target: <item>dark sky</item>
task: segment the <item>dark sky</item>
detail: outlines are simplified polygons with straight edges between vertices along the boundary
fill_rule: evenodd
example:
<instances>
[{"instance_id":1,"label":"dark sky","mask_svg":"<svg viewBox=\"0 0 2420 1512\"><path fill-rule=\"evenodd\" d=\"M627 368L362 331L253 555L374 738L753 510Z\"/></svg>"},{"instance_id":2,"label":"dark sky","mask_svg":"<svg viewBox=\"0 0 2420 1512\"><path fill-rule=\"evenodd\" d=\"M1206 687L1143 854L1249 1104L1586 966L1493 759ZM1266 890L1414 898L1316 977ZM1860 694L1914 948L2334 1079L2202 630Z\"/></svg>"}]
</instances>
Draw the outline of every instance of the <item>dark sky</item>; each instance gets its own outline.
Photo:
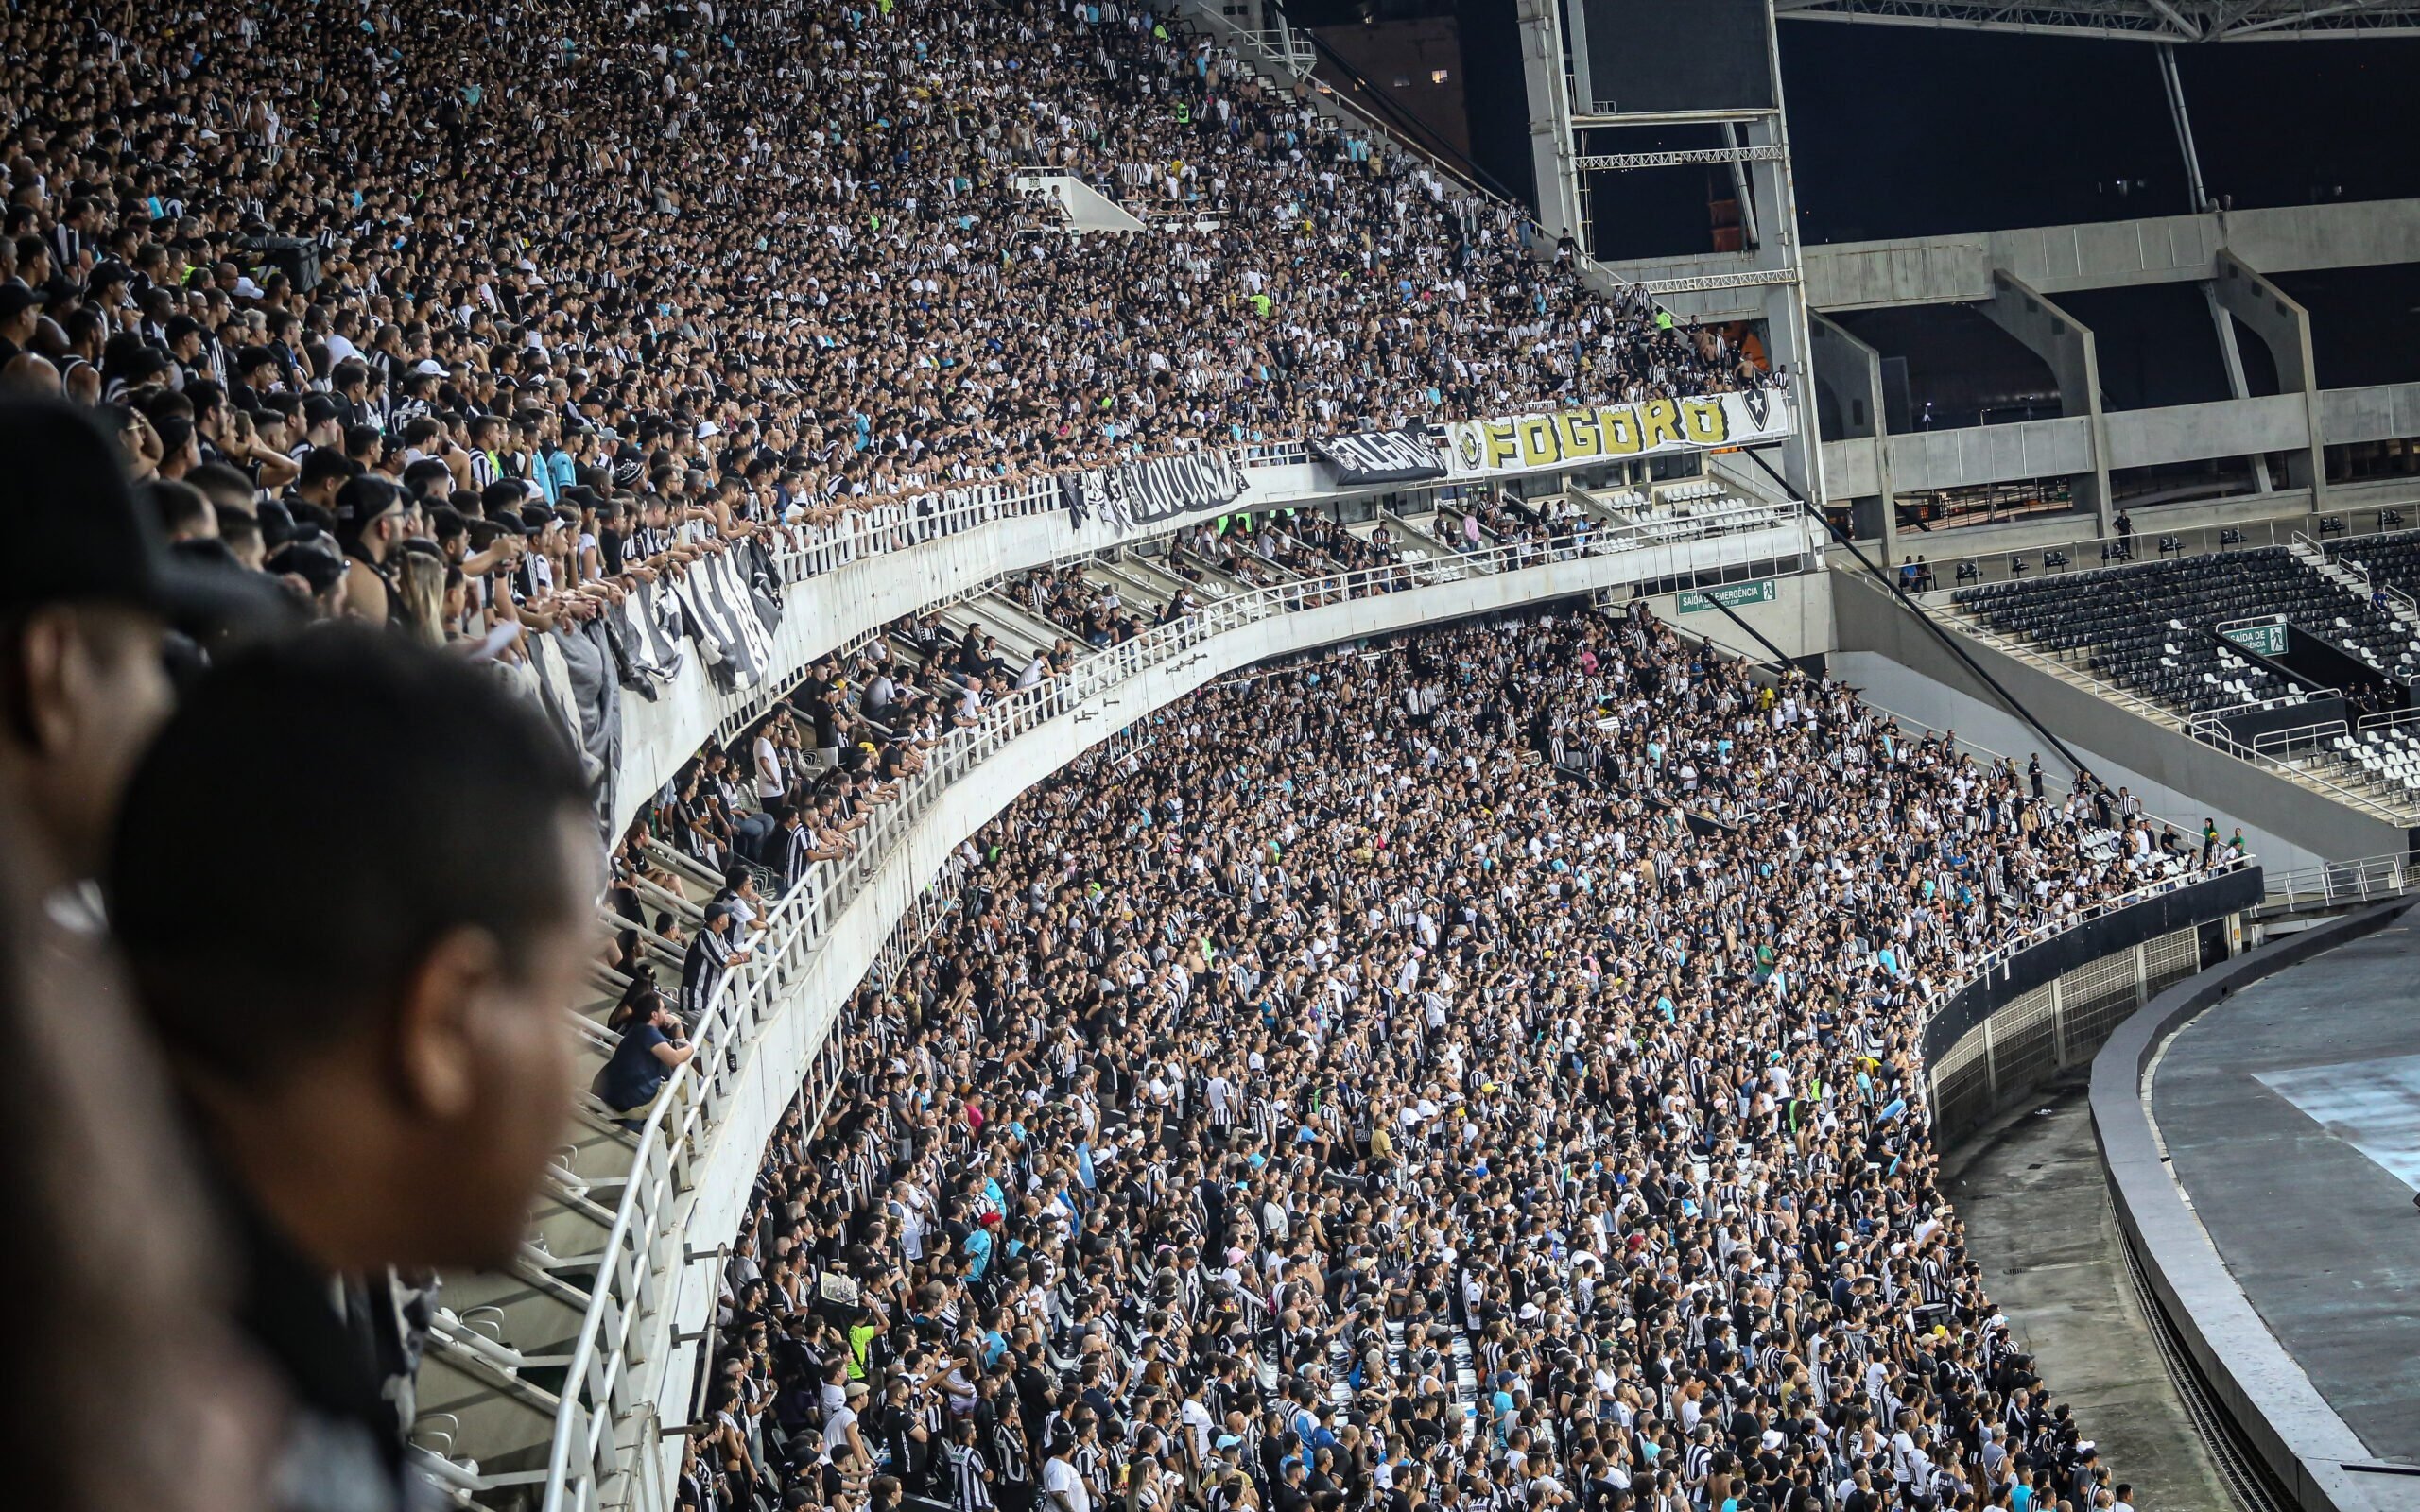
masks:
<instances>
[{"instance_id":1,"label":"dark sky","mask_svg":"<svg viewBox=\"0 0 2420 1512\"><path fill-rule=\"evenodd\" d=\"M1803 223L1810 241L1853 240L2179 213L2189 208L2186 173L2160 82L2154 47L2142 43L1787 21L1779 26L1785 92ZM2420 193L2420 42L2308 42L2181 46L2176 54L2208 193L2233 196L2237 208L2308 203L2319 198L2379 198Z\"/></svg>"},{"instance_id":2,"label":"dark sky","mask_svg":"<svg viewBox=\"0 0 2420 1512\"><path fill-rule=\"evenodd\" d=\"M1810 242L1843 241L2179 213L2188 208L2186 178L2151 43L1786 20L1777 27L1802 223ZM2315 41L2181 45L2178 60L2209 193L2233 196L2237 208L2303 203L2329 195L2366 199L2420 195L2420 41ZM1509 0L1427 0L1416 9L1453 9L1462 26L1475 154L1501 181L1526 190L1529 180L1526 103ZM1709 244L1705 200L1727 191L1727 176L1685 169L1597 176L1596 209L1606 254L1638 256L1704 249ZM1610 151L1703 145L1684 132L1630 131L1605 137ZM1321 0L1349 15L1352 0Z\"/></svg>"}]
</instances>

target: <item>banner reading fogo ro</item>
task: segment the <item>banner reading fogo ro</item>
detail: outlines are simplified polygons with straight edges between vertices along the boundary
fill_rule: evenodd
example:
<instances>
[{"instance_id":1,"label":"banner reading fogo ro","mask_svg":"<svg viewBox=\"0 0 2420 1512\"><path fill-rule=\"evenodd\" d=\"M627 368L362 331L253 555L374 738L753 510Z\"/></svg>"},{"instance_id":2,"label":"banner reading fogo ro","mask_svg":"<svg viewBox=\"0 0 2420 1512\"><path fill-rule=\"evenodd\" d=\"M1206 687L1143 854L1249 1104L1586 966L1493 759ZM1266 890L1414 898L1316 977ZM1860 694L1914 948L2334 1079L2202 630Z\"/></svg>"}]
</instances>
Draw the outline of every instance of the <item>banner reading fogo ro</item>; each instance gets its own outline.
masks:
<instances>
[{"instance_id":1,"label":"banner reading fogo ro","mask_svg":"<svg viewBox=\"0 0 2420 1512\"><path fill-rule=\"evenodd\" d=\"M1790 409L1780 392L1757 389L1701 398L1585 407L1530 416L1448 423L1443 427L1450 473L1457 478L1503 476L1587 463L1767 442L1791 434Z\"/></svg>"}]
</instances>

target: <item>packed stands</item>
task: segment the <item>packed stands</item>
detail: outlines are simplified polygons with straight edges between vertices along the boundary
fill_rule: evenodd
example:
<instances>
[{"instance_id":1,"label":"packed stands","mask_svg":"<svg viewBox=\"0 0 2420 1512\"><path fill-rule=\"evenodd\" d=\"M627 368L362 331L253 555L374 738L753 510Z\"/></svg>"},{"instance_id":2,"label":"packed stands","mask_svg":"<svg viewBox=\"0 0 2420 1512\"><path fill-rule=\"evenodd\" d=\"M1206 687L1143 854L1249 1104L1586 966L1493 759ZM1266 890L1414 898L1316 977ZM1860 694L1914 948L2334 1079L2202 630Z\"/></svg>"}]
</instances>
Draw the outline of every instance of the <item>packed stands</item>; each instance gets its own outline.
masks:
<instances>
[{"instance_id":1,"label":"packed stands","mask_svg":"<svg viewBox=\"0 0 2420 1512\"><path fill-rule=\"evenodd\" d=\"M682 1499L702 1508L879 1503L896 1488L958 1506L1029 1507L1072 1478L1080 1497L1168 1507L1415 1505L1835 1504L1858 1486L1979 1501L2015 1482L2084 1504L2104 1472L1994 1312L1932 1178L1916 1038L1927 1007L1995 943L2131 888L2234 860L2085 792L2035 796L2012 763L1985 767L1804 678L1767 687L1646 619L1582 617L1440 633L1222 685L1031 793L959 851L944 879L957 900L927 946L860 990L847 1017L846 1085L820 1119L776 1138L722 1295L723 1349L683 1458Z\"/></svg>"},{"instance_id":2,"label":"packed stands","mask_svg":"<svg viewBox=\"0 0 2420 1512\"><path fill-rule=\"evenodd\" d=\"M864 498L1149 452L1771 382L1717 334L1672 326L1634 292L1609 301L1524 251L1511 208L1469 195L1390 144L1347 131L1176 26L1115 6L959 8L925 1L881 7L491 8L469 26L406 8L367 21L361 45L330 47L316 6L261 5L171 77L155 48L61 4L20 9L7 26L19 77L85 81L18 135L3 274L24 277L43 313L11 344L39 352L78 396L156 408L149 386L215 385L146 449L162 476L222 456L273 490L294 482L294 453L364 423L444 466L459 494L525 476L550 506L569 485L745 505L814 525ZM1217 234L1153 242L1026 234L1013 172L1039 163L1134 201L1215 208Z\"/></svg>"},{"instance_id":3,"label":"packed stands","mask_svg":"<svg viewBox=\"0 0 2420 1512\"><path fill-rule=\"evenodd\" d=\"M840 1034L851 1080L828 1114L776 1143L727 1274L704 1415L685 1429L685 1505L891 1510L906 1490L966 1512L1122 1498L1132 1512L1651 1505L1653 1496L1803 1506L1842 1486L2088 1493L2099 1468L1993 1312L1933 1180L1916 1025L1982 952L2126 893L2235 862L2089 790L2045 795L1794 675L1776 689L1639 618L1580 616L1416 638L1386 656L1285 669L1207 694L1023 799L943 869L958 904L928 945L867 980ZM62 394L106 418L179 556L279 587L308 619L363 618L487 665L584 735L589 781L615 775L611 710L668 680L682 626L715 617L747 663L823 548L912 544L898 500L1114 459L1781 382L1730 343L1531 252L1515 213L1256 77L1173 19L1110 4L588 7L251 4L196 36L126 13L29 0L0 22L13 78L0 255L0 387ZM1005 708L1046 709L1096 659L1252 593L1305 608L1585 554L1609 507L1479 494L1408 519L1238 514L1170 530L1151 550L1034 567L827 652L766 723L677 775L614 852L615 934L579 1031L600 1063L522 1258L543 1280L399 1278L377 1296L413 1362L458 1351L536 1401L579 1389L562 1356L482 1332L515 1287L564 1339L613 1262L549 1244L610 1220L671 1069L736 1075L741 1037L712 1015L770 919L975 756L950 739ZM1080 236L1018 178L1074 175L1158 230ZM1684 487L1659 511L1719 532L1738 502ZM459 1499L495 1491L427 1433L418 1442Z\"/></svg>"}]
</instances>

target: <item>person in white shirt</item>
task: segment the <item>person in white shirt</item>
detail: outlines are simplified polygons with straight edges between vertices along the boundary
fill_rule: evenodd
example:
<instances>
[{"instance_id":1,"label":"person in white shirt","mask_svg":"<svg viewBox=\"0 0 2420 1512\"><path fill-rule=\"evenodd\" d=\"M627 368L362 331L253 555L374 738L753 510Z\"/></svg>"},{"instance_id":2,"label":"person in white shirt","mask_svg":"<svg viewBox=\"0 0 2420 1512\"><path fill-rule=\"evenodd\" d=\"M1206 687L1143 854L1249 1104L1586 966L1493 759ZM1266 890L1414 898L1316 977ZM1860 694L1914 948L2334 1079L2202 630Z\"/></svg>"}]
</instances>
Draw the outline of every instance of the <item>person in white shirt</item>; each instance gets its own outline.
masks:
<instances>
[{"instance_id":1,"label":"person in white shirt","mask_svg":"<svg viewBox=\"0 0 2420 1512\"><path fill-rule=\"evenodd\" d=\"M868 1388L863 1381L850 1382L845 1389L844 1405L837 1412L827 1414L822 1426L822 1446L825 1453L845 1471L869 1469L873 1462L856 1426L859 1418L857 1405L867 1396Z\"/></svg>"},{"instance_id":2,"label":"person in white shirt","mask_svg":"<svg viewBox=\"0 0 2420 1512\"><path fill-rule=\"evenodd\" d=\"M772 739L769 724L758 731L753 744L753 756L756 771L756 791L760 801L769 806L782 796L786 786L777 748Z\"/></svg>"},{"instance_id":3,"label":"person in white shirt","mask_svg":"<svg viewBox=\"0 0 2420 1512\"><path fill-rule=\"evenodd\" d=\"M1051 1448L1043 1473L1042 1486L1046 1501L1039 1512L1091 1512L1091 1501L1088 1489L1071 1461L1075 1440L1063 1430Z\"/></svg>"}]
</instances>

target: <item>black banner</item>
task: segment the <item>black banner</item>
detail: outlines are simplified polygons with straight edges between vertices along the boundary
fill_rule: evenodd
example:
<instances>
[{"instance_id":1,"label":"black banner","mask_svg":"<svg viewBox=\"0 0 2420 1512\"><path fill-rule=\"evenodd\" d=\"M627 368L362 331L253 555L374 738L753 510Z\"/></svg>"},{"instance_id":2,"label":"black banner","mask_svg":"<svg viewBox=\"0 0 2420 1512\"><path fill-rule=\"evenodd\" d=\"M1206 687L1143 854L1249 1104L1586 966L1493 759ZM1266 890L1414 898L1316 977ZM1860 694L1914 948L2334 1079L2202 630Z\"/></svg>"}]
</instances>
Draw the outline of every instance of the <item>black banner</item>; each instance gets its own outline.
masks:
<instances>
[{"instance_id":1,"label":"black banner","mask_svg":"<svg viewBox=\"0 0 2420 1512\"><path fill-rule=\"evenodd\" d=\"M1222 449L1207 451L1061 475L1058 482L1063 506L1079 528L1097 514L1120 530L1146 525L1178 515L1224 508L1244 493L1247 481Z\"/></svg>"},{"instance_id":2,"label":"black banner","mask_svg":"<svg viewBox=\"0 0 2420 1512\"><path fill-rule=\"evenodd\" d=\"M1935 1062L1998 1008L2047 982L2095 960L2182 928L2195 926L2258 903L2263 896L2264 871L2255 865L2228 871L2083 921L2011 957L2005 965L1962 989L1926 1023L1924 1038L1927 1061Z\"/></svg>"},{"instance_id":3,"label":"black banner","mask_svg":"<svg viewBox=\"0 0 2420 1512\"><path fill-rule=\"evenodd\" d=\"M1447 471L1441 451L1425 431L1376 431L1347 436L1310 438L1309 450L1332 466L1340 485L1386 484L1443 478Z\"/></svg>"}]
</instances>

